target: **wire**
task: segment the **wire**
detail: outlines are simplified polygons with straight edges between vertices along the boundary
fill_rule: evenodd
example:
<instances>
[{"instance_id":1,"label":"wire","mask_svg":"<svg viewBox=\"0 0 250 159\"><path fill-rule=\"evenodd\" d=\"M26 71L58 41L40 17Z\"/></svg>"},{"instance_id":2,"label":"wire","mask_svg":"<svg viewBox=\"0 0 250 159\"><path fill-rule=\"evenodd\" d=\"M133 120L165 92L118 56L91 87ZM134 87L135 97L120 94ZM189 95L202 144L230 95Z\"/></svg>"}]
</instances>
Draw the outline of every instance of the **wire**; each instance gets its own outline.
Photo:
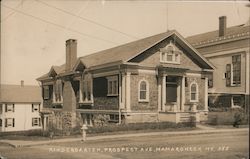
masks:
<instances>
[{"instance_id":1,"label":"wire","mask_svg":"<svg viewBox=\"0 0 250 159\"><path fill-rule=\"evenodd\" d=\"M99 23L95 21L88 19L72 13L57 7L51 5L47 3L40 0L35 0L38 2L47 6L51 8L53 8L60 11L70 15L76 17L80 19L96 25L100 26L104 28L112 31L115 32L122 34L126 36L134 39L138 39L139 38L132 35L128 34L118 30L105 25Z\"/></svg>"},{"instance_id":2,"label":"wire","mask_svg":"<svg viewBox=\"0 0 250 159\"><path fill-rule=\"evenodd\" d=\"M23 15L31 17L34 19L50 24L56 26L60 28L62 28L66 30L70 30L69 31L77 33L87 37L99 40L104 41L109 43L118 44L118 43L108 40L101 38L95 36L80 32L71 28L68 28L64 26L48 21L43 19L39 17L34 16L24 12L18 10L11 7L7 6L3 4L2 5L2 6L13 10Z\"/></svg>"},{"instance_id":3,"label":"wire","mask_svg":"<svg viewBox=\"0 0 250 159\"><path fill-rule=\"evenodd\" d=\"M12 12L2 19L1 19L0 23L4 22L5 21L13 15L14 15L16 11L14 11ZM22 4L23 6L23 4L25 0L21 0L21 2L14 8L16 9L20 7Z\"/></svg>"}]
</instances>

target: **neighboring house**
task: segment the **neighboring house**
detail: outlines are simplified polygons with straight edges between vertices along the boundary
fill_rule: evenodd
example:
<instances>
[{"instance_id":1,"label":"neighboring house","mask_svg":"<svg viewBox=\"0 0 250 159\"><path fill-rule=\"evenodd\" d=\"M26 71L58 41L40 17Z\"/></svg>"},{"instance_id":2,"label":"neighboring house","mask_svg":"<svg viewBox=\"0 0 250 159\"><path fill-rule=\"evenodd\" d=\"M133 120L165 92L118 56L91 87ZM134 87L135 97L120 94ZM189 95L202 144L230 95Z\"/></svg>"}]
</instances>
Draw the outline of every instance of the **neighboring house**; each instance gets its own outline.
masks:
<instances>
[{"instance_id":1,"label":"neighboring house","mask_svg":"<svg viewBox=\"0 0 250 159\"><path fill-rule=\"evenodd\" d=\"M249 63L250 59L250 54L249 50L250 46L250 29L249 22L245 24L230 27L226 28L226 16L219 17L219 30L214 31L201 34L189 37L186 39L202 54L216 67L213 73L213 77L210 79L209 98L209 104L212 108L213 106L222 107L230 107L228 108L240 107L245 108L246 112L248 111L249 107L249 96L250 88L249 86L250 80L249 76L250 72L250 67Z\"/></svg>"},{"instance_id":2,"label":"neighboring house","mask_svg":"<svg viewBox=\"0 0 250 159\"><path fill-rule=\"evenodd\" d=\"M0 132L15 131L22 131L34 129L41 129L41 120L39 112L41 108L41 91L39 87L40 86L29 86L23 85L23 81L21 85L6 85L2 84L1 86L0 113Z\"/></svg>"},{"instance_id":3,"label":"neighboring house","mask_svg":"<svg viewBox=\"0 0 250 159\"><path fill-rule=\"evenodd\" d=\"M86 123L91 125L94 118L99 114L108 115L110 122L123 122L127 123L140 122L155 122L160 121L181 122L189 120L191 116L196 116L197 121L205 120L208 110L207 103L208 79L207 74L213 70L213 66L197 51L176 31L170 31L116 47L85 56L77 59L77 41L72 39L66 41L66 64L59 66L52 66L48 73L37 79L41 84L43 91L43 118L45 124L54 123L59 128L63 129L68 125L72 127L82 120Z\"/></svg>"}]
</instances>

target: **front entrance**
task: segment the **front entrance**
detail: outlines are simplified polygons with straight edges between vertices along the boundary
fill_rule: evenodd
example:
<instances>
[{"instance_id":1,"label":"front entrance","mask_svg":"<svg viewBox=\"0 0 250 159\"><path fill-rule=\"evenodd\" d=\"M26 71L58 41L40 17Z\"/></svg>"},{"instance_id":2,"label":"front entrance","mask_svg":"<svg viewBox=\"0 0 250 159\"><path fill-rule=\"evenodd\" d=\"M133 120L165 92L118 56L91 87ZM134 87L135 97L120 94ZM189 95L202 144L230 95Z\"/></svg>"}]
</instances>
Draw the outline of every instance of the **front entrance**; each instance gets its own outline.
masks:
<instances>
[{"instance_id":1,"label":"front entrance","mask_svg":"<svg viewBox=\"0 0 250 159\"><path fill-rule=\"evenodd\" d=\"M166 103L170 103L177 102L177 77L173 76L167 76L166 79Z\"/></svg>"},{"instance_id":2,"label":"front entrance","mask_svg":"<svg viewBox=\"0 0 250 159\"><path fill-rule=\"evenodd\" d=\"M166 99L165 110L168 111L175 112L179 110L180 108L180 102L181 94L180 90L181 82L181 77L177 76L166 76Z\"/></svg>"}]
</instances>

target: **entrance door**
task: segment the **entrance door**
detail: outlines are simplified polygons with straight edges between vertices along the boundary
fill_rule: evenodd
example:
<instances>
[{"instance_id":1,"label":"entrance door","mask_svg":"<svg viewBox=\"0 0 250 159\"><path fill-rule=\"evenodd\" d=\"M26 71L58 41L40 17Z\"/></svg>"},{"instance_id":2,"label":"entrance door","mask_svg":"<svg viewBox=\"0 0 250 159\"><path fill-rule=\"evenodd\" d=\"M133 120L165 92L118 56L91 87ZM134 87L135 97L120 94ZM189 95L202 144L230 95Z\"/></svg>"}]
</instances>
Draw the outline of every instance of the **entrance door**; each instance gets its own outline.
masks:
<instances>
[{"instance_id":1,"label":"entrance door","mask_svg":"<svg viewBox=\"0 0 250 159\"><path fill-rule=\"evenodd\" d=\"M166 79L166 103L170 103L177 102L177 77L173 76L167 76Z\"/></svg>"}]
</instances>

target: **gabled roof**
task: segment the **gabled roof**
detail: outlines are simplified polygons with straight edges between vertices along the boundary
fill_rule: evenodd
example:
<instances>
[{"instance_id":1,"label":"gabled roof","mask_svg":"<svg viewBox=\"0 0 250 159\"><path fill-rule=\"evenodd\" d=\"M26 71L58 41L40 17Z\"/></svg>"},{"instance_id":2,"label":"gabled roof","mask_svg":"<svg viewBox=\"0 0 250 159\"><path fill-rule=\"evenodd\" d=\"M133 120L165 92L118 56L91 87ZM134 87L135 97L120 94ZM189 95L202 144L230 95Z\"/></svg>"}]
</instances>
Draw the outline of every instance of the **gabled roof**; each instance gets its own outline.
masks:
<instances>
[{"instance_id":1,"label":"gabled roof","mask_svg":"<svg viewBox=\"0 0 250 159\"><path fill-rule=\"evenodd\" d=\"M100 65L117 61L121 61L126 62L132 57L151 47L162 40L171 35L176 31L168 31L170 32L166 32L162 33L152 36L142 39L132 42L122 45L112 48L98 52L93 54L81 57L80 56L80 60L85 64L85 66L89 68L90 67Z\"/></svg>"},{"instance_id":2,"label":"gabled roof","mask_svg":"<svg viewBox=\"0 0 250 159\"><path fill-rule=\"evenodd\" d=\"M39 86L23 85L25 86L17 85L8 85L2 84L1 87L1 96L0 103L8 102L13 103L33 103L40 102L42 101L41 96L41 90Z\"/></svg>"},{"instance_id":3,"label":"gabled roof","mask_svg":"<svg viewBox=\"0 0 250 159\"><path fill-rule=\"evenodd\" d=\"M201 54L190 45L188 43L177 31L173 30L145 38L132 42L112 48L94 53L90 55L85 56L78 58L74 68L77 68L77 65L81 63L82 65L83 63L86 68L88 68L100 65L121 61L122 63L129 62L129 60L137 56L153 46L167 38L173 35L175 35L179 40L181 44L185 45L185 47L187 47L189 51L192 51L194 58L202 63L202 66L206 67L206 69L214 69L213 65L208 62ZM65 65L61 65L63 66L58 66L56 69L61 70L58 72L62 73L65 72ZM39 78L38 77L38 81L42 79L42 77L46 77L46 75L43 76ZM55 65L54 68L55 69Z\"/></svg>"},{"instance_id":4,"label":"gabled roof","mask_svg":"<svg viewBox=\"0 0 250 159\"><path fill-rule=\"evenodd\" d=\"M213 31L205 33L195 35L191 36L190 36L186 38L188 42L194 46L204 45L209 44L220 41L224 41L230 39L234 39L244 37L250 37L250 27L248 23L240 25L237 26L234 26L226 28L226 32L224 36L220 37L219 36L218 30Z\"/></svg>"}]
</instances>

